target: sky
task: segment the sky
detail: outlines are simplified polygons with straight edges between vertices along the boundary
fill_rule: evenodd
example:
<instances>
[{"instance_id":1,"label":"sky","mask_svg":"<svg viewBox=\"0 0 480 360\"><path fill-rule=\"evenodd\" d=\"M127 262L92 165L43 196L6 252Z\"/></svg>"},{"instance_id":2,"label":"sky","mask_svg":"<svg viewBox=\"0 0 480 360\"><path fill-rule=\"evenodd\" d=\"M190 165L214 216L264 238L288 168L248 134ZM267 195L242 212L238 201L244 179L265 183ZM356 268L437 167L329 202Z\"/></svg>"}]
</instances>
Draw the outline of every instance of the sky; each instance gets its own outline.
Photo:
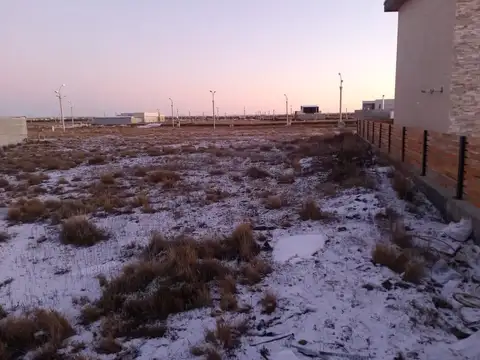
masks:
<instances>
[{"instance_id":1,"label":"sky","mask_svg":"<svg viewBox=\"0 0 480 360\"><path fill-rule=\"evenodd\" d=\"M285 93L294 111L302 105L318 105L323 112L339 112L339 71L344 79L343 110L360 109L362 100L394 97L397 21L396 13L383 13L383 0L68 0L0 0L0 115L59 116L59 104L54 92L63 84L64 108L66 115L70 114L70 101L73 105L74 116L112 116L119 112L158 111L170 116L170 97L181 115L195 115L210 114L212 110L211 90L216 90L215 107L219 107L219 114L237 114L263 112L285 113Z\"/></svg>"}]
</instances>

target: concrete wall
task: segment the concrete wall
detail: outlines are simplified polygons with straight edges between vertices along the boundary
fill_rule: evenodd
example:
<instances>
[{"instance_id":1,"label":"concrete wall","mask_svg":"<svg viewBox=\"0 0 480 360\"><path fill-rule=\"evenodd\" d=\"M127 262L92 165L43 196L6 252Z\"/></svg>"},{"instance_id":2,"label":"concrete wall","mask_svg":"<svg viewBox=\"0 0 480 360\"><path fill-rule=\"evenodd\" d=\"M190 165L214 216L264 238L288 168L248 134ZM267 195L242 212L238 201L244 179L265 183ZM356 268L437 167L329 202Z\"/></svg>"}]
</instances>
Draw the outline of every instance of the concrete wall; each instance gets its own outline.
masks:
<instances>
[{"instance_id":1,"label":"concrete wall","mask_svg":"<svg viewBox=\"0 0 480 360\"><path fill-rule=\"evenodd\" d=\"M0 146L4 146L12 144L16 144L21 142L27 138L27 125L25 117L18 117L14 118L10 117L0 117Z\"/></svg>"},{"instance_id":2,"label":"concrete wall","mask_svg":"<svg viewBox=\"0 0 480 360\"><path fill-rule=\"evenodd\" d=\"M97 117L93 118L92 123L94 125L127 125L132 124L132 120L133 118L125 116L119 116L115 117Z\"/></svg>"},{"instance_id":3,"label":"concrete wall","mask_svg":"<svg viewBox=\"0 0 480 360\"><path fill-rule=\"evenodd\" d=\"M465 135L471 135L480 136L480 21L480 0L456 0L456 22L453 41L454 46L452 76L451 86L450 86L452 106L450 115L451 125L448 131Z\"/></svg>"},{"instance_id":4,"label":"concrete wall","mask_svg":"<svg viewBox=\"0 0 480 360\"><path fill-rule=\"evenodd\" d=\"M418 127L441 132L447 132L450 128L450 95L454 32L456 13L456 0L412 0L406 2L399 10L396 84L395 97L395 124ZM422 90L434 89L439 90L443 85L444 93L422 93Z\"/></svg>"}]
</instances>

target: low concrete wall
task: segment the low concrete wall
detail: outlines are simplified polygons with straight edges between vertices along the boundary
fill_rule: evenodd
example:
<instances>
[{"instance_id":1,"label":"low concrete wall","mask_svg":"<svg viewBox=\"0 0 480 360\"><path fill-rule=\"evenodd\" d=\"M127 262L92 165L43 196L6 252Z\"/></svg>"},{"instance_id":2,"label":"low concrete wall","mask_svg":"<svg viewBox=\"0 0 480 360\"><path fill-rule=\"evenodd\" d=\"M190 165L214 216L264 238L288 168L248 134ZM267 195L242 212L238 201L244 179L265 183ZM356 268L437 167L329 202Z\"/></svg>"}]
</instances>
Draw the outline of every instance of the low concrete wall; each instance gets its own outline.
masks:
<instances>
[{"instance_id":1,"label":"low concrete wall","mask_svg":"<svg viewBox=\"0 0 480 360\"><path fill-rule=\"evenodd\" d=\"M421 176L413 170L409 165L393 159L387 155L374 148L377 155L382 159L391 164L404 175L410 178L416 186L430 201L441 213L445 220L457 222L463 218L467 219L471 219L473 228L473 236L476 243L480 245L480 209L465 200L459 200L455 199L455 195L453 190L449 190L436 184L434 180L429 175L425 176Z\"/></svg>"},{"instance_id":2,"label":"low concrete wall","mask_svg":"<svg viewBox=\"0 0 480 360\"><path fill-rule=\"evenodd\" d=\"M0 117L0 146L5 146L19 143L27 138L27 125L25 117Z\"/></svg>"}]
</instances>

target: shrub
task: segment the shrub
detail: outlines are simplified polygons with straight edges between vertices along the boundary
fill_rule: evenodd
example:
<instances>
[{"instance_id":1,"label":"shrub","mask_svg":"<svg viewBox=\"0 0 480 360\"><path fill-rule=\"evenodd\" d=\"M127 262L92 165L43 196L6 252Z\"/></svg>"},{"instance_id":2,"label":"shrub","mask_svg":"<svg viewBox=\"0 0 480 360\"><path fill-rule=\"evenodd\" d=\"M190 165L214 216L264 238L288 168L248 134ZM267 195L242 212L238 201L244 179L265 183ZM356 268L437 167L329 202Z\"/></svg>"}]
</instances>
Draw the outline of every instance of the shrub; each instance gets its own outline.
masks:
<instances>
[{"instance_id":1,"label":"shrub","mask_svg":"<svg viewBox=\"0 0 480 360\"><path fill-rule=\"evenodd\" d=\"M231 293L222 293L220 299L220 308L225 311L234 311L238 309L238 303L235 294Z\"/></svg>"},{"instance_id":2,"label":"shrub","mask_svg":"<svg viewBox=\"0 0 480 360\"><path fill-rule=\"evenodd\" d=\"M408 258L405 253L398 251L395 247L391 245L381 244L377 244L374 249L372 253L372 261L376 264L386 266L395 272L399 273L403 272L408 261Z\"/></svg>"},{"instance_id":3,"label":"shrub","mask_svg":"<svg viewBox=\"0 0 480 360\"><path fill-rule=\"evenodd\" d=\"M93 223L83 216L75 216L67 219L63 222L60 237L61 242L64 244L70 244L78 246L91 246L107 238L105 231L101 230Z\"/></svg>"},{"instance_id":4,"label":"shrub","mask_svg":"<svg viewBox=\"0 0 480 360\"><path fill-rule=\"evenodd\" d=\"M247 171L247 176L254 179L259 179L266 178L271 176L267 171L260 169L256 167L250 167Z\"/></svg>"},{"instance_id":5,"label":"shrub","mask_svg":"<svg viewBox=\"0 0 480 360\"><path fill-rule=\"evenodd\" d=\"M403 280L416 284L420 283L425 274L425 270L423 262L422 262L418 260L409 260L405 266L405 268L403 276Z\"/></svg>"},{"instance_id":6,"label":"shrub","mask_svg":"<svg viewBox=\"0 0 480 360\"><path fill-rule=\"evenodd\" d=\"M122 345L112 337L105 337L101 339L100 339L95 348L96 352L100 354L112 354L120 352L122 349Z\"/></svg>"},{"instance_id":7,"label":"shrub","mask_svg":"<svg viewBox=\"0 0 480 360\"><path fill-rule=\"evenodd\" d=\"M302 206L299 213L301 221L314 220L320 220L329 218L331 215L330 213L324 212L319 208L314 200L307 200Z\"/></svg>"},{"instance_id":8,"label":"shrub","mask_svg":"<svg viewBox=\"0 0 480 360\"><path fill-rule=\"evenodd\" d=\"M45 218L48 214L47 209L42 201L36 198L26 200L21 199L11 207L9 209L7 213L7 219L14 222L26 222L24 223L33 222Z\"/></svg>"},{"instance_id":9,"label":"shrub","mask_svg":"<svg viewBox=\"0 0 480 360\"><path fill-rule=\"evenodd\" d=\"M267 275L271 273L272 269L270 264L264 260L260 259L255 259L244 265L241 269L241 273L243 277L242 281L247 284L251 285L255 284L259 282Z\"/></svg>"},{"instance_id":10,"label":"shrub","mask_svg":"<svg viewBox=\"0 0 480 360\"><path fill-rule=\"evenodd\" d=\"M399 198L406 201L411 202L414 200L414 192L412 187L409 181L403 175L398 172L395 172L391 180L392 186L392 187L396 192Z\"/></svg>"},{"instance_id":11,"label":"shrub","mask_svg":"<svg viewBox=\"0 0 480 360\"><path fill-rule=\"evenodd\" d=\"M5 242L10 238L8 237L10 237L8 233L3 231L0 231L0 243Z\"/></svg>"},{"instance_id":12,"label":"shrub","mask_svg":"<svg viewBox=\"0 0 480 360\"><path fill-rule=\"evenodd\" d=\"M278 177L277 179L277 183L280 184L291 184L295 182L295 178L294 174L292 174L286 173L288 174L283 174Z\"/></svg>"},{"instance_id":13,"label":"shrub","mask_svg":"<svg viewBox=\"0 0 480 360\"><path fill-rule=\"evenodd\" d=\"M115 182L115 178L114 174L110 173L105 173L100 176L100 180L102 184L109 185L113 185Z\"/></svg>"},{"instance_id":14,"label":"shrub","mask_svg":"<svg viewBox=\"0 0 480 360\"><path fill-rule=\"evenodd\" d=\"M180 177L176 172L168 170L155 170L157 171L149 172L147 176L149 181L153 183L174 183L181 179L180 178Z\"/></svg>"},{"instance_id":15,"label":"shrub","mask_svg":"<svg viewBox=\"0 0 480 360\"><path fill-rule=\"evenodd\" d=\"M97 165L104 164L105 162L105 157L100 155L96 155L94 156L88 160L88 165Z\"/></svg>"},{"instance_id":16,"label":"shrub","mask_svg":"<svg viewBox=\"0 0 480 360\"><path fill-rule=\"evenodd\" d=\"M265 207L268 209L279 209L282 207L283 203L282 198L279 196L268 196L266 200L265 201Z\"/></svg>"},{"instance_id":17,"label":"shrub","mask_svg":"<svg viewBox=\"0 0 480 360\"><path fill-rule=\"evenodd\" d=\"M276 308L277 304L277 300L276 296L273 292L269 291L268 291L264 293L264 295L261 300L262 310L263 313L270 314L274 312Z\"/></svg>"},{"instance_id":18,"label":"shrub","mask_svg":"<svg viewBox=\"0 0 480 360\"><path fill-rule=\"evenodd\" d=\"M47 175L43 174L28 174L27 178L27 182L30 186L37 185L41 184L43 181L48 179L49 178Z\"/></svg>"},{"instance_id":19,"label":"shrub","mask_svg":"<svg viewBox=\"0 0 480 360\"><path fill-rule=\"evenodd\" d=\"M5 359L14 359L23 356L25 353L38 347L43 347L39 353L50 354L55 353L58 348L62 345L63 341L75 333L72 327L66 319L60 314L53 310L36 309L26 315L12 316L8 316L0 321L0 344L4 344L3 349Z\"/></svg>"}]
</instances>

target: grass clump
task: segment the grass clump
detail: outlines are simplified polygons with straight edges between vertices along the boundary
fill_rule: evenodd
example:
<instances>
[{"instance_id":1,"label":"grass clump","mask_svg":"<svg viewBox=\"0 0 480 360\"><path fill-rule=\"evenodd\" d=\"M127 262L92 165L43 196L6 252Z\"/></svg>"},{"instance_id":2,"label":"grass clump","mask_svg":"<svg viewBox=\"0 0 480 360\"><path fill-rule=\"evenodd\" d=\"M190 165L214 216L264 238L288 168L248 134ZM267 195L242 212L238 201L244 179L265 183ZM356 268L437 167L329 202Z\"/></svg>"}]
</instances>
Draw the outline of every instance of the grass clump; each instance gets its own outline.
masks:
<instances>
[{"instance_id":1,"label":"grass clump","mask_svg":"<svg viewBox=\"0 0 480 360\"><path fill-rule=\"evenodd\" d=\"M276 209L280 209L283 205L283 201L281 197L272 195L273 196L268 196L265 200L265 206L266 208L271 210Z\"/></svg>"},{"instance_id":2,"label":"grass clump","mask_svg":"<svg viewBox=\"0 0 480 360\"><path fill-rule=\"evenodd\" d=\"M274 312L276 310L277 304L277 298L275 294L271 291L266 291L268 292L265 292L260 302L261 302L262 308L262 312L266 314L270 314Z\"/></svg>"},{"instance_id":3,"label":"grass clump","mask_svg":"<svg viewBox=\"0 0 480 360\"><path fill-rule=\"evenodd\" d=\"M396 192L399 198L408 202L413 202L415 195L413 188L409 180L401 174L399 172L395 172L391 180L392 187Z\"/></svg>"},{"instance_id":4,"label":"grass clump","mask_svg":"<svg viewBox=\"0 0 480 360\"><path fill-rule=\"evenodd\" d=\"M104 164L106 160L104 156L100 155L96 155L89 159L88 160L88 165L97 165Z\"/></svg>"},{"instance_id":5,"label":"grass clump","mask_svg":"<svg viewBox=\"0 0 480 360\"><path fill-rule=\"evenodd\" d=\"M100 180L102 184L108 185L112 185L115 184L115 177L113 173L105 173L100 176Z\"/></svg>"},{"instance_id":6,"label":"grass clump","mask_svg":"<svg viewBox=\"0 0 480 360\"><path fill-rule=\"evenodd\" d=\"M40 199L36 198L30 199L21 199L11 206L8 210L7 215L7 219L12 222L20 222L29 223L37 221L42 219L48 216L48 212L46 207Z\"/></svg>"},{"instance_id":7,"label":"grass clump","mask_svg":"<svg viewBox=\"0 0 480 360\"><path fill-rule=\"evenodd\" d=\"M424 264L422 261L418 260L409 260L405 266L405 267L403 275L403 280L416 284L419 284L424 276L425 276L425 269Z\"/></svg>"},{"instance_id":8,"label":"grass clump","mask_svg":"<svg viewBox=\"0 0 480 360\"><path fill-rule=\"evenodd\" d=\"M173 171L167 170L157 170L151 172L147 174L147 178L149 182L154 183L160 183L171 184L176 182L180 180L180 175L177 173Z\"/></svg>"},{"instance_id":9,"label":"grass clump","mask_svg":"<svg viewBox=\"0 0 480 360\"><path fill-rule=\"evenodd\" d=\"M270 177L271 175L266 171L257 167L251 167L247 170L246 175L253 179L262 179Z\"/></svg>"},{"instance_id":10,"label":"grass clump","mask_svg":"<svg viewBox=\"0 0 480 360\"><path fill-rule=\"evenodd\" d=\"M331 214L323 211L319 208L315 201L310 199L305 202L304 203L301 208L299 212L300 218L302 221L313 220L319 220L326 219L331 217Z\"/></svg>"},{"instance_id":11,"label":"grass clump","mask_svg":"<svg viewBox=\"0 0 480 360\"><path fill-rule=\"evenodd\" d=\"M59 313L53 310L36 309L26 314L17 316L10 315L0 321L0 347L3 351L3 355L2 359L15 359L20 358L29 351L38 349L40 354L55 354L57 349L60 348L64 340L73 335L75 332L69 322Z\"/></svg>"},{"instance_id":12,"label":"grass clump","mask_svg":"<svg viewBox=\"0 0 480 360\"><path fill-rule=\"evenodd\" d=\"M78 246L91 246L107 238L105 231L100 229L92 222L83 216L75 216L67 219L63 222L61 230L60 239L63 244L70 244Z\"/></svg>"},{"instance_id":13,"label":"grass clump","mask_svg":"<svg viewBox=\"0 0 480 360\"><path fill-rule=\"evenodd\" d=\"M374 249L372 253L372 261L376 264L385 266L389 268L396 273L400 273L404 272L406 265L409 260L405 252L400 252L396 247L392 245L382 244L377 244Z\"/></svg>"}]
</instances>

